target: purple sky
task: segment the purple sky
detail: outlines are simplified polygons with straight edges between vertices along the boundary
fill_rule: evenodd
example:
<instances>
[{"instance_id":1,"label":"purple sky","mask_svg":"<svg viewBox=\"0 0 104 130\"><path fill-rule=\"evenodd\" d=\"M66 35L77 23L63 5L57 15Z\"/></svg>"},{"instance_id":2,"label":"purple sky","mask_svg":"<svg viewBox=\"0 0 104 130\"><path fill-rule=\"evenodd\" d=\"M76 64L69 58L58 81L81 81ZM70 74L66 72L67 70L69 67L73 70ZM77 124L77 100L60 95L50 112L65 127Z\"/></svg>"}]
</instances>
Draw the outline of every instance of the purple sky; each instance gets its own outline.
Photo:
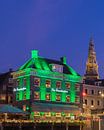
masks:
<instances>
[{"instance_id":1,"label":"purple sky","mask_svg":"<svg viewBox=\"0 0 104 130\"><path fill-rule=\"evenodd\" d=\"M83 75L85 71L85 66L88 53L88 48L90 36L93 34L97 56L97 60L99 64L99 70L101 78L104 78L104 0L99 0L101 1L95 0L1 0L0 3L0 60L0 72L4 72L11 68L16 69L20 67L30 57L30 53L32 49L38 49L41 56L49 58L58 59L62 56L67 56L68 64L74 68L79 74Z\"/></svg>"}]
</instances>

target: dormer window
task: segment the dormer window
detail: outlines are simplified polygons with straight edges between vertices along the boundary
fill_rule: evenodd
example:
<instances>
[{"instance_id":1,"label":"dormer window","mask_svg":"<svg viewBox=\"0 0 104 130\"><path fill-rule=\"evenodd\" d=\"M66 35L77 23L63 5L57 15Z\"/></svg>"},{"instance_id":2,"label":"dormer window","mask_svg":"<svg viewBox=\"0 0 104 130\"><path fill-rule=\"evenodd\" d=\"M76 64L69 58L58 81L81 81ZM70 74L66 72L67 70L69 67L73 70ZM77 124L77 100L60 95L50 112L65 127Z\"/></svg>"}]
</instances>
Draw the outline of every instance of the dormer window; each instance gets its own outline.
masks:
<instances>
[{"instance_id":1,"label":"dormer window","mask_svg":"<svg viewBox=\"0 0 104 130\"><path fill-rule=\"evenodd\" d=\"M58 72L63 73L63 66L58 64L52 64L50 65L53 72Z\"/></svg>"}]
</instances>

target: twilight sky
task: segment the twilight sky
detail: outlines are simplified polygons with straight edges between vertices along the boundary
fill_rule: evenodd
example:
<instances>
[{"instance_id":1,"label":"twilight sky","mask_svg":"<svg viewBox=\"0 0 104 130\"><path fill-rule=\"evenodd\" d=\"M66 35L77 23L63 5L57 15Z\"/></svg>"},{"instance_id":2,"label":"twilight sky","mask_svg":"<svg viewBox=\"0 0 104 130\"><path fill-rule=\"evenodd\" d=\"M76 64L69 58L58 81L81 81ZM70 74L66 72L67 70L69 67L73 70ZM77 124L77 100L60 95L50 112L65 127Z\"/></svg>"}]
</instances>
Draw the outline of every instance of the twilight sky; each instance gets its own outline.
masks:
<instances>
[{"instance_id":1,"label":"twilight sky","mask_svg":"<svg viewBox=\"0 0 104 130\"><path fill-rule=\"evenodd\" d=\"M97 59L99 66L99 71L101 78L104 78L104 0L1 0L0 3L0 72L8 71L9 68L13 68L14 70L18 68L25 63L25 62L31 55L31 49L39 49L39 55L45 57L49 58L58 59L62 56L66 56L69 65L73 67L79 74L83 75L85 71L85 66L88 53L88 48L90 36L93 34L95 44L95 48L97 55Z\"/></svg>"}]
</instances>

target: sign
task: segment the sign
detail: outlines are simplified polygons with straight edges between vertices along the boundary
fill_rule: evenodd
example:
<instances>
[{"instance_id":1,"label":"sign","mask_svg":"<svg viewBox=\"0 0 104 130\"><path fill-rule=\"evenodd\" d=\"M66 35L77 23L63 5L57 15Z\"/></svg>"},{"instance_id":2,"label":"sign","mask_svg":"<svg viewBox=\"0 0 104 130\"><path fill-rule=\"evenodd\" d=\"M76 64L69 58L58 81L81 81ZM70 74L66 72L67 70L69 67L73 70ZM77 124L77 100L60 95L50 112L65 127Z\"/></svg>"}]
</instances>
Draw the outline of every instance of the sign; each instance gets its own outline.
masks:
<instances>
[{"instance_id":1,"label":"sign","mask_svg":"<svg viewBox=\"0 0 104 130\"><path fill-rule=\"evenodd\" d=\"M27 89L24 87L22 88L14 88L13 90L14 92L19 91L23 91Z\"/></svg>"},{"instance_id":2,"label":"sign","mask_svg":"<svg viewBox=\"0 0 104 130\"><path fill-rule=\"evenodd\" d=\"M51 91L56 92L68 93L68 91L66 90L62 90L55 88L57 89L52 88Z\"/></svg>"}]
</instances>

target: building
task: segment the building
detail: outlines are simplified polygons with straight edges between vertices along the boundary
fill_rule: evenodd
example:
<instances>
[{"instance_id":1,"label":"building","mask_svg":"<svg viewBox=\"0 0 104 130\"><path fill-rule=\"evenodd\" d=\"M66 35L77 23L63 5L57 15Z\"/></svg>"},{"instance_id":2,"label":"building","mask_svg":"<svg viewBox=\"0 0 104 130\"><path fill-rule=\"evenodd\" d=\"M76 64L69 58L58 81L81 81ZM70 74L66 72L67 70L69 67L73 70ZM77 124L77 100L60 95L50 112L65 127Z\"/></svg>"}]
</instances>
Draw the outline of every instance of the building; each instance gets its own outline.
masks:
<instances>
[{"instance_id":1,"label":"building","mask_svg":"<svg viewBox=\"0 0 104 130\"><path fill-rule=\"evenodd\" d=\"M49 59L38 56L38 51L33 49L32 53L31 58L22 66L17 71L13 73L14 87L14 97L15 101L14 104L25 111L28 110L31 114L31 118L32 118L37 121L48 121L46 120L55 121L63 121L67 119L74 119L79 116L81 111L79 110L81 106L80 107L81 100L80 95L81 97L81 78L79 74L74 71L71 67L67 65L65 56L64 58L63 56L59 61L57 60Z\"/></svg>"},{"instance_id":2,"label":"building","mask_svg":"<svg viewBox=\"0 0 104 130\"><path fill-rule=\"evenodd\" d=\"M5 73L1 73L0 76L0 104L11 104L13 100L12 101L13 97L13 82L11 73L13 72L11 68L9 71Z\"/></svg>"},{"instance_id":3,"label":"building","mask_svg":"<svg viewBox=\"0 0 104 130\"><path fill-rule=\"evenodd\" d=\"M83 85L83 103L84 113L85 113L90 116L92 114L102 114L104 110L104 80L99 80L101 79L90 82L92 81L85 81L85 83Z\"/></svg>"},{"instance_id":4,"label":"building","mask_svg":"<svg viewBox=\"0 0 104 130\"><path fill-rule=\"evenodd\" d=\"M95 113L102 113L102 112L104 108L104 80L100 79L99 78L98 66L96 58L96 52L95 52L93 39L91 38L89 43L88 58L86 64L86 72L84 76L83 85L83 103L84 113L89 114L89 115L95 111Z\"/></svg>"}]
</instances>

